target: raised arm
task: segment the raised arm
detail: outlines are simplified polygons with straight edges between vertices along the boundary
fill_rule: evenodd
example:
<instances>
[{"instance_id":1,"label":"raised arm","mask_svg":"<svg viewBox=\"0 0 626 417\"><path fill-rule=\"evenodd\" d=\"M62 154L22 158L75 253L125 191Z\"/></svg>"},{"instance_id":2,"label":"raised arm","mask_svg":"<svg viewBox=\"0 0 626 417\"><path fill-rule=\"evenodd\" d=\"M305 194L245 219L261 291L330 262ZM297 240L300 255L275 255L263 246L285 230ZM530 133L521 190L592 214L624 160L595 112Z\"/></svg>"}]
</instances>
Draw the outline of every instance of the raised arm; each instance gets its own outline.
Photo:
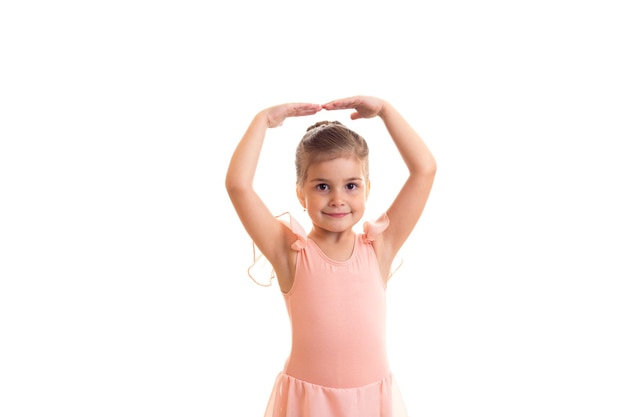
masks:
<instances>
[{"instance_id":1,"label":"raised arm","mask_svg":"<svg viewBox=\"0 0 626 417\"><path fill-rule=\"evenodd\" d=\"M276 219L253 188L253 182L261 151L267 129L280 126L286 118L292 117L312 115L321 110L321 106L317 104L303 103L289 103L268 108L258 113L254 118L236 148L233 155L227 172L225 184L232 203L245 229L258 247L273 265L282 287L281 274L283 278L288 267L286 261L291 239L286 230Z\"/></svg>"},{"instance_id":2,"label":"raised arm","mask_svg":"<svg viewBox=\"0 0 626 417\"><path fill-rule=\"evenodd\" d=\"M351 114L351 119L368 118L378 116L382 119L404 162L408 169L409 175L397 196L387 211L390 223L381 240L377 245L377 253L380 259L389 265L414 228L422 213L431 190L436 171L436 161L423 140L403 117L390 103L374 97L360 96L336 100L321 106L327 110L348 109L356 110Z\"/></svg>"}]
</instances>

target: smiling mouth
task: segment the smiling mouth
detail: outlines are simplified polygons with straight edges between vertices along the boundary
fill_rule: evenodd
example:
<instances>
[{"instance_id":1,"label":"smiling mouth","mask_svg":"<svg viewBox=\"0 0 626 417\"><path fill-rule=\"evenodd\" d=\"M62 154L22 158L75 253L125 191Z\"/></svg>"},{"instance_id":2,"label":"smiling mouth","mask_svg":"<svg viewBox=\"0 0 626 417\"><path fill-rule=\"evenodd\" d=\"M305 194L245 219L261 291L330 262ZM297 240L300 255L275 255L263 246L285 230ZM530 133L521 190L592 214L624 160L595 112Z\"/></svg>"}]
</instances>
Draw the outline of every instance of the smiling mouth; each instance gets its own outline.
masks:
<instances>
[{"instance_id":1,"label":"smiling mouth","mask_svg":"<svg viewBox=\"0 0 626 417\"><path fill-rule=\"evenodd\" d=\"M348 215L350 213L323 213L326 215L335 218L341 218Z\"/></svg>"}]
</instances>

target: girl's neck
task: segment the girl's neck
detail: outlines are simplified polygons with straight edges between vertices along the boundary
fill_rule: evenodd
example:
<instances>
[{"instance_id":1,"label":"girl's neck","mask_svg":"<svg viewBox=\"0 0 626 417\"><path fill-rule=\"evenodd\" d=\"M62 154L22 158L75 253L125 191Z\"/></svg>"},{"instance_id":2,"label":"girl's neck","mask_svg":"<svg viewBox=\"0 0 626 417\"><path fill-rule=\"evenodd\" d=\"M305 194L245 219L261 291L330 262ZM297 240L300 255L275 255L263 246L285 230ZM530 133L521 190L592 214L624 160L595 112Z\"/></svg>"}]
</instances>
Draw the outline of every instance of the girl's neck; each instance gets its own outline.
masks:
<instances>
[{"instance_id":1,"label":"girl's neck","mask_svg":"<svg viewBox=\"0 0 626 417\"><path fill-rule=\"evenodd\" d=\"M349 259L353 253L356 235L354 231L350 229L343 232L331 232L324 230L313 228L308 236L324 253L328 258L338 261L343 261Z\"/></svg>"}]
</instances>

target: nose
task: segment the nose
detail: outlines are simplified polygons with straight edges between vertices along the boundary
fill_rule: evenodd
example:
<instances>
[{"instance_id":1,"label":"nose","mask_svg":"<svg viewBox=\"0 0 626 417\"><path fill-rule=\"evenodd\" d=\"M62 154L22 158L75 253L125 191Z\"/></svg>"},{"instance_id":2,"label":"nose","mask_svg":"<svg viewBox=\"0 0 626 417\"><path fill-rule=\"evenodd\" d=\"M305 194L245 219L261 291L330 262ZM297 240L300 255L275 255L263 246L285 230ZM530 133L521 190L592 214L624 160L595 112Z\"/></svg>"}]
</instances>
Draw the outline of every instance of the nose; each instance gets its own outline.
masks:
<instances>
[{"instance_id":1,"label":"nose","mask_svg":"<svg viewBox=\"0 0 626 417\"><path fill-rule=\"evenodd\" d=\"M344 205L345 204L344 199L342 194L340 190L335 190L331 195L329 205L333 207L339 207Z\"/></svg>"}]
</instances>

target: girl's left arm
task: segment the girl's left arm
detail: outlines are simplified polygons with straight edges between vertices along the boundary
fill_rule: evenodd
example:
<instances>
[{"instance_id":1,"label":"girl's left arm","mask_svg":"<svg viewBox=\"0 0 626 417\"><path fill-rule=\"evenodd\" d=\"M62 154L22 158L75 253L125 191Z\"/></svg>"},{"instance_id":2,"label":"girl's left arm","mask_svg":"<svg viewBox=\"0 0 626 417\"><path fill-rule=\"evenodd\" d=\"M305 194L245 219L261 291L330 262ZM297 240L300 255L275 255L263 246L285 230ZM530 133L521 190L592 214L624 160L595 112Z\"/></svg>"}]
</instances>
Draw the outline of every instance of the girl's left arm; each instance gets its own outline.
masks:
<instances>
[{"instance_id":1,"label":"girl's left arm","mask_svg":"<svg viewBox=\"0 0 626 417\"><path fill-rule=\"evenodd\" d=\"M411 233L421 216L431 191L437 168L436 162L431 152L423 140L398 111L390 103L384 102L378 115L383 121L401 156L408 169L409 175L398 194L387 211L390 221L389 226L384 236L387 255L393 257Z\"/></svg>"},{"instance_id":2,"label":"girl's left arm","mask_svg":"<svg viewBox=\"0 0 626 417\"><path fill-rule=\"evenodd\" d=\"M409 175L398 194L387 211L390 222L388 227L379 241L375 242L378 256L382 263L390 266L393 259L416 225L423 211L432 187L437 167L436 162L430 150L422 139L398 111L389 103L384 100L373 97L361 96L347 98L333 101L322 106L328 110L347 109L351 108L356 111L351 114L351 119L368 118L378 116L382 119L402 158L408 169Z\"/></svg>"}]
</instances>

